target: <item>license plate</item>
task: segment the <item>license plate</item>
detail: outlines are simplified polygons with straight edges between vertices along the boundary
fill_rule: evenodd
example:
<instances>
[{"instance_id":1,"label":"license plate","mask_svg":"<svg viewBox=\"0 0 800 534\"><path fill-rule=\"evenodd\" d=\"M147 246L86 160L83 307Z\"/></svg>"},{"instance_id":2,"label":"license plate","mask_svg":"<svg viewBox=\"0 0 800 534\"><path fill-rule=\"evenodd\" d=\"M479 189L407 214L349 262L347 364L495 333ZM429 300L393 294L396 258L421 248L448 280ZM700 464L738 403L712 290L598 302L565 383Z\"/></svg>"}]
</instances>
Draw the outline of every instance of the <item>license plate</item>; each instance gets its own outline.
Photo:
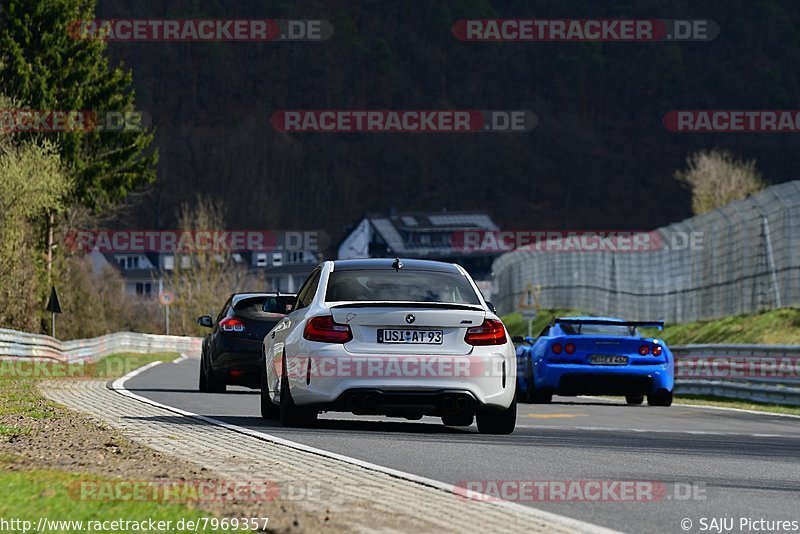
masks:
<instances>
[{"instance_id":1,"label":"license plate","mask_svg":"<svg viewBox=\"0 0 800 534\"><path fill-rule=\"evenodd\" d=\"M602 355L594 354L590 356L589 363L596 365L628 365L628 356L606 355Z\"/></svg>"},{"instance_id":2,"label":"license plate","mask_svg":"<svg viewBox=\"0 0 800 534\"><path fill-rule=\"evenodd\" d=\"M438 345L442 344L443 338L443 330L419 330L397 329L378 329L377 334L377 343L408 344L425 344Z\"/></svg>"}]
</instances>

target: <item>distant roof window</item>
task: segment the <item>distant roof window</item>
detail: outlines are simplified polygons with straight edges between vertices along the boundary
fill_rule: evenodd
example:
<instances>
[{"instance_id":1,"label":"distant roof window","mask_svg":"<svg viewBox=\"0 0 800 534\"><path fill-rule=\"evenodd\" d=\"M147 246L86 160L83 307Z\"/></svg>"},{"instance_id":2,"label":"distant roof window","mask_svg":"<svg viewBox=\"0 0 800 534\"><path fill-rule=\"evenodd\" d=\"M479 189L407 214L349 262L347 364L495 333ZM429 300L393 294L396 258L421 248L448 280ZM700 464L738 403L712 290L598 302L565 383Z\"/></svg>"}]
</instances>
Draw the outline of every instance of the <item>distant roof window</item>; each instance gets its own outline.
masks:
<instances>
[{"instance_id":1,"label":"distant roof window","mask_svg":"<svg viewBox=\"0 0 800 534\"><path fill-rule=\"evenodd\" d=\"M410 216L403 216L402 219L403 223L407 226L418 226L418 222L417 221L414 217Z\"/></svg>"}]
</instances>

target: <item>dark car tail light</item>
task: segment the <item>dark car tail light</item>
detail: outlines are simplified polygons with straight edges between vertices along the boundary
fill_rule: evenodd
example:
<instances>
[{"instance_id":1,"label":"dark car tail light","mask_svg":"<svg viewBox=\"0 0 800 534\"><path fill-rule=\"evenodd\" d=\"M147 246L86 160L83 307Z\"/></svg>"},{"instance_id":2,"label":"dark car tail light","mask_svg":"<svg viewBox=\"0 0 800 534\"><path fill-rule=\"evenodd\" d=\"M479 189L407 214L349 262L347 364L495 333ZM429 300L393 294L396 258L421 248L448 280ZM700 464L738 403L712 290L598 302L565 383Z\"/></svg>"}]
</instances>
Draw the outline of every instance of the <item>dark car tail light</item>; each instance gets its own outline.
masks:
<instances>
[{"instance_id":1,"label":"dark car tail light","mask_svg":"<svg viewBox=\"0 0 800 534\"><path fill-rule=\"evenodd\" d=\"M568 354L574 354L576 350L576 346L575 345L571 343L567 343L564 348L565 352Z\"/></svg>"},{"instance_id":2,"label":"dark car tail light","mask_svg":"<svg viewBox=\"0 0 800 534\"><path fill-rule=\"evenodd\" d=\"M641 347L640 345L639 351L640 355L646 355L650 353L650 347L647 345L642 345Z\"/></svg>"},{"instance_id":3,"label":"dark car tail light","mask_svg":"<svg viewBox=\"0 0 800 534\"><path fill-rule=\"evenodd\" d=\"M220 328L226 332L245 332L245 326L243 322L238 319L231 317L222 320L219 324Z\"/></svg>"},{"instance_id":4,"label":"dark car tail light","mask_svg":"<svg viewBox=\"0 0 800 534\"><path fill-rule=\"evenodd\" d=\"M661 346L659 345L655 345L652 349L652 355L655 356L659 356L662 354L663 350Z\"/></svg>"},{"instance_id":5,"label":"dark car tail light","mask_svg":"<svg viewBox=\"0 0 800 534\"><path fill-rule=\"evenodd\" d=\"M562 345L560 343L556 343L551 346L552 353L557 354L561 354L563 349Z\"/></svg>"},{"instance_id":6,"label":"dark car tail light","mask_svg":"<svg viewBox=\"0 0 800 534\"><path fill-rule=\"evenodd\" d=\"M331 315L326 316L320 316L309 319L305 326L304 333L304 338L311 341L334 343L347 343L353 339L352 332L349 325L336 323Z\"/></svg>"},{"instance_id":7,"label":"dark car tail light","mask_svg":"<svg viewBox=\"0 0 800 534\"><path fill-rule=\"evenodd\" d=\"M468 328L464 339L466 343L474 346L503 345L506 341L506 334L504 326L501 321L486 318L480 326Z\"/></svg>"}]
</instances>

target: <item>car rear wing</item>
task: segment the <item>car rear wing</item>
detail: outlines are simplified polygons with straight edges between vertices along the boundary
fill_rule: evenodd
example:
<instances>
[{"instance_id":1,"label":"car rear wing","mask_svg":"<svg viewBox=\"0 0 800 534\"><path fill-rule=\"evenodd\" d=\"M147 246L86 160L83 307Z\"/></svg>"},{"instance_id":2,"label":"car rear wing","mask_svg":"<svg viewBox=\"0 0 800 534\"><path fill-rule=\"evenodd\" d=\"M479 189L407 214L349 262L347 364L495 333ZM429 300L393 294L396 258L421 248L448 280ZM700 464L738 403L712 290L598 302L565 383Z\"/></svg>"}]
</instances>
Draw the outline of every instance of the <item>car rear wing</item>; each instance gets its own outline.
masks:
<instances>
[{"instance_id":1,"label":"car rear wing","mask_svg":"<svg viewBox=\"0 0 800 534\"><path fill-rule=\"evenodd\" d=\"M657 328L662 331L664 327L664 321L629 321L605 319L588 319L566 318L554 318L551 323L551 326L557 324L588 325L601 325L624 326L640 328Z\"/></svg>"}]
</instances>

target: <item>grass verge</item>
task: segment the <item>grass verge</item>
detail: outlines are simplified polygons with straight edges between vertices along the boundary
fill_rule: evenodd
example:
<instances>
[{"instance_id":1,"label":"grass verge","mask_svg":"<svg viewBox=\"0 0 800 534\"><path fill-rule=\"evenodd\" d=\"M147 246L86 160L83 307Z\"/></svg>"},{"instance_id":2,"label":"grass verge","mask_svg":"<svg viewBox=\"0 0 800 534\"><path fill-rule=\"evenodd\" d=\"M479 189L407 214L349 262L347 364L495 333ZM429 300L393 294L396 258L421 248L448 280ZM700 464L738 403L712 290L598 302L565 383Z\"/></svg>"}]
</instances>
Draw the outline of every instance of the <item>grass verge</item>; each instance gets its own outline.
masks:
<instances>
[{"instance_id":1,"label":"grass verge","mask_svg":"<svg viewBox=\"0 0 800 534\"><path fill-rule=\"evenodd\" d=\"M7 520L19 520L20 531L28 524L27 531L34 531L41 518L49 522L44 526L44 532L82 532L91 531L144 532L152 530L149 525L154 525L162 532L196 532L194 525L187 522L194 521L201 525L205 518L214 517L210 514L181 504L134 500L109 501L97 500L81 500L79 491L75 491L82 481L100 479L76 473L70 473L51 470L34 470L30 471L0 471L0 516ZM105 526L93 522L106 522L115 520L127 521L131 523L114 525L107 522ZM220 529L219 532L230 532L230 529Z\"/></svg>"},{"instance_id":2,"label":"grass verge","mask_svg":"<svg viewBox=\"0 0 800 534\"><path fill-rule=\"evenodd\" d=\"M37 526L40 517L60 521L83 521L83 525L53 522L44 528L47 532L79 532L98 529L87 528L89 521L111 521L115 520L169 522L168 532L196 532L194 525L187 525L187 521L197 521L203 518L217 518L216 514L198 509L190 504L168 503L149 500L84 500L69 489L84 480L110 480L121 473L109 465L104 477L93 471L76 470L53 461L53 470L46 458L63 451L78 448L78 443L70 443L69 438L81 440L80 433L65 432L65 428L80 428L89 425L62 406L43 397L36 384L41 380L113 379L153 361L169 361L178 357L177 353L144 354L132 353L118 353L95 363L34 362L19 360L5 360L0 363L0 497L0 518L21 520L16 526L32 525L29 531ZM122 456L134 450L122 440L112 435L102 439L103 449L115 451L111 456ZM107 531L148 531L151 525L143 524L142 530L129 523L125 529L123 525L108 525ZM45 454L31 451L30 440L42 446L51 440L54 450ZM91 432L93 438L108 430L89 427L82 430ZM220 528L221 532L231 531Z\"/></svg>"}]
</instances>

